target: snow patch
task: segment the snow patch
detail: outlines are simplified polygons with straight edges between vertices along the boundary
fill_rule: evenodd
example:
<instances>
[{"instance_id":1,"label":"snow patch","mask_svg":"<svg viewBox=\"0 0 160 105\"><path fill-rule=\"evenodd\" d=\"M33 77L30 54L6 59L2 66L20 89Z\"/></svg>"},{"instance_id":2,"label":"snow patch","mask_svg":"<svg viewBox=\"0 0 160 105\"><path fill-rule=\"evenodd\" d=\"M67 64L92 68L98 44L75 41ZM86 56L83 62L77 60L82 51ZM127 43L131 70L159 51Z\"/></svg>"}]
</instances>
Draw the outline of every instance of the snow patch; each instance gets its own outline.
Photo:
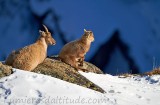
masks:
<instances>
[{"instance_id":1,"label":"snow patch","mask_svg":"<svg viewBox=\"0 0 160 105\"><path fill-rule=\"evenodd\" d=\"M0 104L3 105L51 105L55 104L59 105L63 105L67 104L72 105L83 105L81 104L88 105L133 105L159 105L160 103L159 99L160 95L160 77L159 75L155 76L147 77L149 76L144 77L134 76L136 77L124 78L118 78L117 76L113 76L108 74L102 74L86 73L80 72L80 73L93 82L103 88L106 92L105 94L100 93L80 86L70 83L63 81L59 79L44 75L16 69L14 69L14 73L12 75L0 79Z\"/></svg>"}]
</instances>

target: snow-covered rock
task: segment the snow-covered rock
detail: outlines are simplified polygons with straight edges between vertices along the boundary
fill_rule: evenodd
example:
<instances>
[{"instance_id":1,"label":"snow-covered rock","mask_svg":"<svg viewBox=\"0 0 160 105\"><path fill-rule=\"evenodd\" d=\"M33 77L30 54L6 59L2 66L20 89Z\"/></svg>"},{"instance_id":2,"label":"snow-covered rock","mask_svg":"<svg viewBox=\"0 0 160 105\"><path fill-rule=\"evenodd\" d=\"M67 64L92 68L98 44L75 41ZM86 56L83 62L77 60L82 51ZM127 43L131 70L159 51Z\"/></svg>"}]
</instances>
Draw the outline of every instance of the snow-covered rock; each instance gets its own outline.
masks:
<instances>
[{"instance_id":1,"label":"snow-covered rock","mask_svg":"<svg viewBox=\"0 0 160 105\"><path fill-rule=\"evenodd\" d=\"M105 75L101 74L87 73L79 72L83 75L104 89L107 93L103 94L83 87L63 81L52 77L21 70L15 69L14 68L14 72L12 75L0 79L0 105L54 105L52 104L61 105L67 105L65 104L74 105L128 105L159 105L160 103L159 99L160 95L160 76L144 77L139 77L123 78L119 78L116 76L112 76L107 74Z\"/></svg>"}]
</instances>

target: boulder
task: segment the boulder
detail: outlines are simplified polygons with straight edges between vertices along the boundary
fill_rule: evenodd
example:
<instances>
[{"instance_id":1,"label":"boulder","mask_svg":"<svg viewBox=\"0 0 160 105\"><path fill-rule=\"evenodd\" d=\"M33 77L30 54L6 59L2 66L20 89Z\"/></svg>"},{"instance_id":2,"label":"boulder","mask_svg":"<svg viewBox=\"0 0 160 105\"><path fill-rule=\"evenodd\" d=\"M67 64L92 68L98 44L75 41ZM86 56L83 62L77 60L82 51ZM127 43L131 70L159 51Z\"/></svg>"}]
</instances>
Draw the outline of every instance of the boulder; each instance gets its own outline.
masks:
<instances>
[{"instance_id":1,"label":"boulder","mask_svg":"<svg viewBox=\"0 0 160 105\"><path fill-rule=\"evenodd\" d=\"M8 75L12 74L12 68L13 67L2 64L2 62L0 62L0 78L7 76L10 76Z\"/></svg>"},{"instance_id":2,"label":"boulder","mask_svg":"<svg viewBox=\"0 0 160 105\"><path fill-rule=\"evenodd\" d=\"M46 58L43 63L39 64L33 71L34 72L42 74L49 75L53 77L58 78L65 81L79 85L93 90L98 91L102 93L105 93L105 91L101 88L95 84L79 73L76 69L65 63L60 61L55 58L51 58L53 57L49 58ZM84 63L85 67L83 67L89 71L87 72L92 72L102 74L103 72L95 66L89 63L86 62Z\"/></svg>"}]
</instances>

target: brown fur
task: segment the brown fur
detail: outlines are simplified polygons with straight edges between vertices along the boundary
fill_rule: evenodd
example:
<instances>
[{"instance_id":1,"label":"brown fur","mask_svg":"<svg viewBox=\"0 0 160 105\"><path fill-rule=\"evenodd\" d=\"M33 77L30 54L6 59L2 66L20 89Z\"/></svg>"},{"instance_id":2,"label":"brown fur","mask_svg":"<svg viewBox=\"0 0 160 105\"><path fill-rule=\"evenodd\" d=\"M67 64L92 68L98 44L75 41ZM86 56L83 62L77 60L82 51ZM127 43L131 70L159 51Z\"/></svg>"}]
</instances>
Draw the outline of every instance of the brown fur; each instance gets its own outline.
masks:
<instances>
[{"instance_id":1,"label":"brown fur","mask_svg":"<svg viewBox=\"0 0 160 105\"><path fill-rule=\"evenodd\" d=\"M83 66L83 62L85 58L85 54L89 51L91 43L92 42L94 41L94 36L92 31L88 31L84 30L84 33L80 39L67 43L61 50L59 54L59 58L64 62L76 68L77 69L80 67L78 66Z\"/></svg>"},{"instance_id":2,"label":"brown fur","mask_svg":"<svg viewBox=\"0 0 160 105\"><path fill-rule=\"evenodd\" d=\"M48 45L54 45L56 43L54 39L52 37L50 32L48 32L48 30L44 25L45 31L45 32L40 30L39 33L40 31L40 36L39 38L35 43L20 49L16 51L13 51L8 57L5 62L5 64L12 66L12 67L24 70L30 71L34 69L37 65L43 62L46 57L47 53L47 49Z\"/></svg>"}]
</instances>

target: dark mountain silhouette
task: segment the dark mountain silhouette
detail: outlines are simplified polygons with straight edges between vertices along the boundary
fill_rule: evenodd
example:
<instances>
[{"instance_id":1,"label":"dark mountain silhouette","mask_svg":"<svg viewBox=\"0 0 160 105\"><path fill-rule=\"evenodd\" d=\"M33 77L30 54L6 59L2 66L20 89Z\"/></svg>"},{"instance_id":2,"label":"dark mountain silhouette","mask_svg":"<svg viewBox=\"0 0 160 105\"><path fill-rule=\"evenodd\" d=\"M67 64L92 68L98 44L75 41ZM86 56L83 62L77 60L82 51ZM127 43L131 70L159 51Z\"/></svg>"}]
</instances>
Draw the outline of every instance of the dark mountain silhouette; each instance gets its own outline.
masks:
<instances>
[{"instance_id":1,"label":"dark mountain silhouette","mask_svg":"<svg viewBox=\"0 0 160 105\"><path fill-rule=\"evenodd\" d=\"M31 16L33 16L33 20L35 23L35 20L38 25L37 25L40 29L44 29L43 28L42 24L44 24L44 20L50 15L52 16L52 20L54 21L52 21L55 26L55 29L52 29L53 28L48 27L48 29L49 29L51 33L55 33L55 31L56 29L57 34L61 37L62 44L66 44L68 42L65 37L65 35L62 30L60 26L60 18L59 17L53 9L47 9L49 10L45 11L45 13L40 16L35 13L32 11L31 12Z\"/></svg>"},{"instance_id":2,"label":"dark mountain silhouette","mask_svg":"<svg viewBox=\"0 0 160 105\"><path fill-rule=\"evenodd\" d=\"M136 64L132 58L129 54L129 47L121 40L119 31L117 29L113 34L112 36L107 42L100 46L96 53L94 55L90 60L90 62L94 64L100 68L102 70L107 73L107 70L104 70L107 65L109 64L111 57L117 47L119 49L122 55L128 64L129 68L128 69L129 71L127 72L135 74L140 72L139 71L139 70ZM130 71L131 70L133 71Z\"/></svg>"}]
</instances>

